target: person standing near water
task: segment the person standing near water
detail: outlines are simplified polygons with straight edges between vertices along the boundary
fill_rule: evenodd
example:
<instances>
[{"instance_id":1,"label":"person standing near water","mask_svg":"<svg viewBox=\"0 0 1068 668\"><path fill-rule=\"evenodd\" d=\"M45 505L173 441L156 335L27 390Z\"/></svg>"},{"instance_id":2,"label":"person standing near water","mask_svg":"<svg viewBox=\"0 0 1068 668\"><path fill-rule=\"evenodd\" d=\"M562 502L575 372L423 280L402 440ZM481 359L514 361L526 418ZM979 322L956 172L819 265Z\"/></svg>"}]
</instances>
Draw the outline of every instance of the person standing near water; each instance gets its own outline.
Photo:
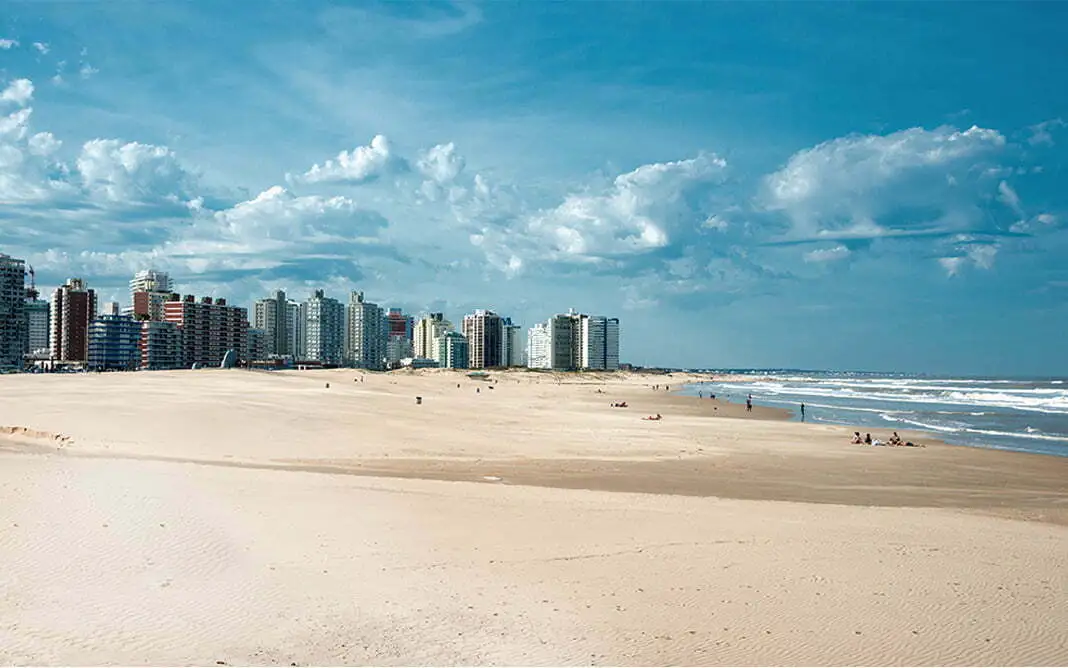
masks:
<instances>
[{"instance_id":1,"label":"person standing near water","mask_svg":"<svg viewBox=\"0 0 1068 668\"><path fill-rule=\"evenodd\" d=\"M805 420L805 404L801 402L800 409L801 421L804 422Z\"/></svg>"},{"instance_id":2,"label":"person standing near water","mask_svg":"<svg viewBox=\"0 0 1068 668\"><path fill-rule=\"evenodd\" d=\"M747 412L751 412L752 408L752 400L751 395L748 396L746 400L746 410Z\"/></svg>"}]
</instances>

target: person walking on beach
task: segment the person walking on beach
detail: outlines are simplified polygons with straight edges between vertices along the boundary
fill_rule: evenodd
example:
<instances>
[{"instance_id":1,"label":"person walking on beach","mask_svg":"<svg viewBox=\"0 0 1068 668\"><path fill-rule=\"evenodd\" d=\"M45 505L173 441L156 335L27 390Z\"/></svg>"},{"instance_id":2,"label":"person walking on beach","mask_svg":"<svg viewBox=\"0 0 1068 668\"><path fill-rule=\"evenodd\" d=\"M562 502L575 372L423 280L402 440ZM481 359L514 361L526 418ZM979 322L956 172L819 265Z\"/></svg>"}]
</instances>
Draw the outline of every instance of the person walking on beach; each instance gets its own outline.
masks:
<instances>
[{"instance_id":1,"label":"person walking on beach","mask_svg":"<svg viewBox=\"0 0 1068 668\"><path fill-rule=\"evenodd\" d=\"M805 404L801 402L800 409L801 421L804 422L805 420Z\"/></svg>"},{"instance_id":2,"label":"person walking on beach","mask_svg":"<svg viewBox=\"0 0 1068 668\"><path fill-rule=\"evenodd\" d=\"M752 408L752 399L750 394L748 398L747 396L746 405L746 410L747 412L751 412Z\"/></svg>"}]
</instances>

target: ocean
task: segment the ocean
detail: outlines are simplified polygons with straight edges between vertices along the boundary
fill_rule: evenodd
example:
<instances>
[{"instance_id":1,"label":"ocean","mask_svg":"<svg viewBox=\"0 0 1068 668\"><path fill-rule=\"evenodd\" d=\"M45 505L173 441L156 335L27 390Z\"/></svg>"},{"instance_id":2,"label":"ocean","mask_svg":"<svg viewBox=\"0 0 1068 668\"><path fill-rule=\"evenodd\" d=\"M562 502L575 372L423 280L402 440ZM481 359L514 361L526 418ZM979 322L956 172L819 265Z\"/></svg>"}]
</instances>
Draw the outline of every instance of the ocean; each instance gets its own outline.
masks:
<instances>
[{"instance_id":1,"label":"ocean","mask_svg":"<svg viewBox=\"0 0 1068 668\"><path fill-rule=\"evenodd\" d=\"M853 426L871 431L874 437L884 440L895 430L919 430L928 432L946 442L961 445L1068 456L1068 386L1064 379L954 378L898 374L850 373L773 370L713 370L714 375L753 375L751 382L714 382L691 385L684 390L685 394L711 393L731 402L744 403L746 396L751 393L755 404L791 409L798 421L800 404L805 403L807 421Z\"/></svg>"}]
</instances>

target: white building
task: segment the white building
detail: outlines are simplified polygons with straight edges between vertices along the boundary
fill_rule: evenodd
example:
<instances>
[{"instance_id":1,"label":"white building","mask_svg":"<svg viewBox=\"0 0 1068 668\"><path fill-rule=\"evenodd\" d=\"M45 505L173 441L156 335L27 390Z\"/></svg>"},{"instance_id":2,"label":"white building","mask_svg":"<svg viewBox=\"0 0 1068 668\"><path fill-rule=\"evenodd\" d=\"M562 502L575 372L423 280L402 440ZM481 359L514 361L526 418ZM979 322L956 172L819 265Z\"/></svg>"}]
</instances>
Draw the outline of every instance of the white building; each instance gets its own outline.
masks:
<instances>
[{"instance_id":1,"label":"white building","mask_svg":"<svg viewBox=\"0 0 1068 668\"><path fill-rule=\"evenodd\" d=\"M447 332L452 330L452 325L444 317L442 313L431 313L416 322L413 331L413 357L418 358L432 359L441 362L437 359L438 349L438 339Z\"/></svg>"},{"instance_id":2,"label":"white building","mask_svg":"<svg viewBox=\"0 0 1068 668\"><path fill-rule=\"evenodd\" d=\"M462 326L462 332L467 341L469 368L476 369L503 367L502 355L504 351L504 318L492 311L478 308L474 313L464 316Z\"/></svg>"},{"instance_id":3,"label":"white building","mask_svg":"<svg viewBox=\"0 0 1068 668\"><path fill-rule=\"evenodd\" d=\"M358 368L381 370L384 364L386 331L384 326L382 309L376 304L365 301L363 291L352 291L347 309L346 338L346 356L350 364Z\"/></svg>"},{"instance_id":4,"label":"white building","mask_svg":"<svg viewBox=\"0 0 1068 668\"><path fill-rule=\"evenodd\" d=\"M303 340L303 351L302 360L316 361L326 364L342 364L344 360L345 342L345 307L335 299L324 297L324 290L315 290L313 294L300 308L300 316L301 330L297 337Z\"/></svg>"},{"instance_id":5,"label":"white building","mask_svg":"<svg viewBox=\"0 0 1068 668\"><path fill-rule=\"evenodd\" d=\"M537 369L552 369L551 345L550 323L538 323L529 329L527 344L527 367Z\"/></svg>"}]
</instances>

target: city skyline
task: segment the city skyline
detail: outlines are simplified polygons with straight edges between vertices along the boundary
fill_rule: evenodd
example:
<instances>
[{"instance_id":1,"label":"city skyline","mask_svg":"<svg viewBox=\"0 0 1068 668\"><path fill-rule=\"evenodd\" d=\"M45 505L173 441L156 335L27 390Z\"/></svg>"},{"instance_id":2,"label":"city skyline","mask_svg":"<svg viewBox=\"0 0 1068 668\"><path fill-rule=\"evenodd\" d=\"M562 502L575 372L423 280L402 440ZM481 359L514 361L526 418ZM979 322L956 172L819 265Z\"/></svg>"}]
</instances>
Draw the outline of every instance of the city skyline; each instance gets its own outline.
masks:
<instances>
[{"instance_id":1,"label":"city skyline","mask_svg":"<svg viewBox=\"0 0 1068 668\"><path fill-rule=\"evenodd\" d=\"M91 277L102 302L120 301L133 271L154 265L194 292L248 304L277 288L302 296L318 287L341 297L358 288L377 303L415 312L469 313L490 304L526 326L544 317L544 303L627 317L629 361L651 366L867 369L976 375L1068 374L1060 340L1068 324L1068 201L1063 193L1068 91L1047 80L1048 62L1059 62L1068 10L1064 4L676 4L668 12L655 4L374 3L347 8L316 1L271 9L193 1L184 3L14 3L0 21L0 151L0 251L26 259L46 291L73 276ZM671 347L658 342L664 321L676 328Z\"/></svg>"}]
</instances>

